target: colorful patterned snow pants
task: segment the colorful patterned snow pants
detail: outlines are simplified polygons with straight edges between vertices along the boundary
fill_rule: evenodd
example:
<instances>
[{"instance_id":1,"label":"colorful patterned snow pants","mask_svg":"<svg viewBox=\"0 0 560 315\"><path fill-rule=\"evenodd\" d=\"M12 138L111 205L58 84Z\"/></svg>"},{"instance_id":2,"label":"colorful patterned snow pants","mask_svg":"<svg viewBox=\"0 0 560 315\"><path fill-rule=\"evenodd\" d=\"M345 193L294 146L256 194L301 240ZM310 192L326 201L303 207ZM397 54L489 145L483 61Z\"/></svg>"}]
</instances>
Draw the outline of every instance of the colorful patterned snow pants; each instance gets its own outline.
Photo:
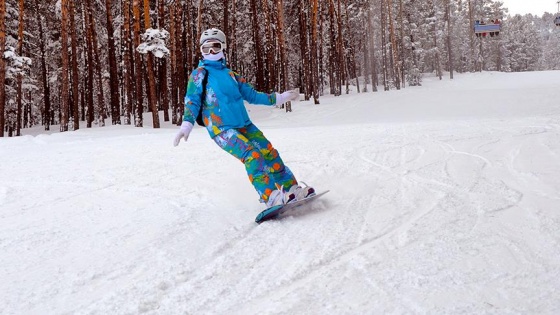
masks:
<instances>
[{"instance_id":1,"label":"colorful patterned snow pants","mask_svg":"<svg viewBox=\"0 0 560 315\"><path fill-rule=\"evenodd\" d=\"M285 166L278 152L254 124L251 124L243 128L227 130L217 135L214 140L221 148L241 161L245 166L250 181L261 197L261 201L266 202L273 190L277 189L275 185L283 186L286 190L297 183L296 179L287 166Z\"/></svg>"}]
</instances>

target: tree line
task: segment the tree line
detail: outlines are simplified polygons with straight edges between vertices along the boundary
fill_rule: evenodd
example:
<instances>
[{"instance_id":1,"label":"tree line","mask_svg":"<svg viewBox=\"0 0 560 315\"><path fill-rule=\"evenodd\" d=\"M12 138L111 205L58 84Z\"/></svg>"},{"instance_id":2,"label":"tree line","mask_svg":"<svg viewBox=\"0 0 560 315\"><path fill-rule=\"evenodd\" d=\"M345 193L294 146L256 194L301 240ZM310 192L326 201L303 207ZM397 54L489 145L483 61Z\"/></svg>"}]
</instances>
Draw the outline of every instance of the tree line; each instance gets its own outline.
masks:
<instances>
[{"instance_id":1,"label":"tree line","mask_svg":"<svg viewBox=\"0 0 560 315\"><path fill-rule=\"evenodd\" d=\"M143 127L145 114L150 116L154 128L159 128L162 122L180 123L188 75L200 58L198 39L202 31L211 27L222 28L228 39L227 57L229 66L243 75L259 90L269 92L298 87L307 100L319 105L321 95L395 89L421 84L423 75L431 73L442 78L444 73L452 78L455 72L491 71L527 71L560 68L558 53L560 33L552 24L553 16L510 16L501 1L485 0L218 0L6 0L0 2L0 51L4 51L4 58L0 58L0 136L19 136L24 128L40 125L46 130L56 125L62 132L86 127L123 124ZM473 29L473 20L503 20L500 35L490 38L476 38ZM151 40L156 29L164 45L158 54L137 48Z\"/></svg>"}]
</instances>

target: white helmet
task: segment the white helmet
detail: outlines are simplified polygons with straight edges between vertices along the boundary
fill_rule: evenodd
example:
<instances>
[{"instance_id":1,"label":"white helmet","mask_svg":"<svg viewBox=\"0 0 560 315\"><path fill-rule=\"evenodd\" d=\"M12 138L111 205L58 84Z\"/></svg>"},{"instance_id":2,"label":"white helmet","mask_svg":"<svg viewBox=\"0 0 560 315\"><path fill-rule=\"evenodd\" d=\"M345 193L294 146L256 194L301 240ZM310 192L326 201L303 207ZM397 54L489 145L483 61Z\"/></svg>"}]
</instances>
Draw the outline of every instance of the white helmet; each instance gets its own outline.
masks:
<instances>
[{"instance_id":1,"label":"white helmet","mask_svg":"<svg viewBox=\"0 0 560 315\"><path fill-rule=\"evenodd\" d=\"M220 30L216 28L212 28L203 32L201 35L199 44L201 45L206 41L210 39L214 39L218 40L224 44L224 48L228 47L227 46L226 37L224 33Z\"/></svg>"}]
</instances>

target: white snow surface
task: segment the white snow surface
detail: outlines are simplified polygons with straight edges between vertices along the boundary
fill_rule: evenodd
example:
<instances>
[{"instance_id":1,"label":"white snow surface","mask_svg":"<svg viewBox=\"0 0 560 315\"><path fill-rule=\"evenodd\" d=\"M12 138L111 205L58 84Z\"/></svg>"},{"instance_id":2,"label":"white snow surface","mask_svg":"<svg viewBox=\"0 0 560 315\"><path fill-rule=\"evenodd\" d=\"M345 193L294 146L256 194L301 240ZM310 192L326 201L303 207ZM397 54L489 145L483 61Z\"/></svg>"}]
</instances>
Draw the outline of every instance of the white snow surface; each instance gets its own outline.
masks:
<instances>
[{"instance_id":1,"label":"white snow surface","mask_svg":"<svg viewBox=\"0 0 560 315\"><path fill-rule=\"evenodd\" d=\"M248 106L254 122L264 131L298 179L330 192L306 209L299 209L283 219L257 225L253 220L264 207L249 182L241 163L217 147L202 128L195 128L188 141L175 148L171 145L178 127L166 122L161 129L125 126L84 129L75 132L40 134L41 129L25 130L22 137L0 139L0 314L404 314L560 314L560 71L505 74L496 72L456 75L454 80L426 78L422 87L321 98L321 106L308 101L294 103L292 113L264 106Z\"/></svg>"}]
</instances>

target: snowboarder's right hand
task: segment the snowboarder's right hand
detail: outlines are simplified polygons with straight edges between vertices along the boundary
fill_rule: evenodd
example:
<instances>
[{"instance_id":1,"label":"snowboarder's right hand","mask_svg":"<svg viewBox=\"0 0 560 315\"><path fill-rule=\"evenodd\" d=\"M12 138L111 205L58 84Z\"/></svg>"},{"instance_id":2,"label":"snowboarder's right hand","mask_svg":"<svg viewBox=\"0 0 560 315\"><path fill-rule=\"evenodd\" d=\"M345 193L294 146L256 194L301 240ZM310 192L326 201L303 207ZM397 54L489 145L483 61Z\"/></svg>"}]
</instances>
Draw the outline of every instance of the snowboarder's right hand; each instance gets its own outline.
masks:
<instances>
[{"instance_id":1,"label":"snowboarder's right hand","mask_svg":"<svg viewBox=\"0 0 560 315\"><path fill-rule=\"evenodd\" d=\"M182 137L186 142L193 127L194 127L193 124L187 121L183 121L181 125L180 130L177 134L174 140L174 146L178 146Z\"/></svg>"}]
</instances>

